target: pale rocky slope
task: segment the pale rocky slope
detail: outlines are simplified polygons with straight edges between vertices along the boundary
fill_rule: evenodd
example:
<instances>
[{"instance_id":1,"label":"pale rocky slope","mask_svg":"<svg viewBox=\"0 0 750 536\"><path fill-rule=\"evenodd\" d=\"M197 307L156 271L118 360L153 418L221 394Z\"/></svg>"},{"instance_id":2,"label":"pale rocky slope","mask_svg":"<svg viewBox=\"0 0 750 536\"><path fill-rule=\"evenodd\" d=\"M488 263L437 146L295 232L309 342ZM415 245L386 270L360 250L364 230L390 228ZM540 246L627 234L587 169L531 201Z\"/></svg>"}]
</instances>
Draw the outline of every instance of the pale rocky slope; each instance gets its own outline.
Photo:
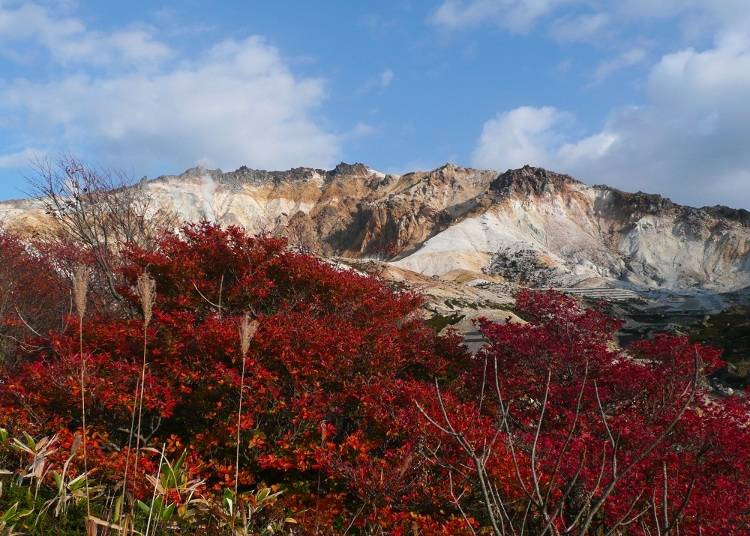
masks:
<instances>
[{"instance_id":1,"label":"pale rocky slope","mask_svg":"<svg viewBox=\"0 0 750 536\"><path fill-rule=\"evenodd\" d=\"M398 176L381 174L361 164L341 164L331 171L301 168L277 173L242 168L230 173L194 168L179 176L167 176L142 183L141 187L186 220L210 219L225 224L240 224L253 231L265 231L288 234L293 245L303 246L326 255L387 260L396 268L464 283L480 280L505 281L533 286L626 286L673 289L736 290L750 285L750 212L719 207L697 209L678 205L657 195L625 193L605 186L588 186L565 175L530 167L501 173L446 165L430 172L416 172ZM0 221L18 227L42 225L46 217L34 201L0 203Z\"/></svg>"},{"instance_id":2,"label":"pale rocky slope","mask_svg":"<svg viewBox=\"0 0 750 536\"><path fill-rule=\"evenodd\" d=\"M557 286L592 285L617 281L639 286L675 289L699 287L711 289L738 289L750 283L750 212L719 207L698 209L677 205L659 195L629 194L604 186L587 186L569 177L536 168L526 167L502 174L493 181L484 197L484 210L477 211L429 239L418 251L397 261L397 265L427 274L444 275L458 270L494 273L534 286Z\"/></svg>"}]
</instances>

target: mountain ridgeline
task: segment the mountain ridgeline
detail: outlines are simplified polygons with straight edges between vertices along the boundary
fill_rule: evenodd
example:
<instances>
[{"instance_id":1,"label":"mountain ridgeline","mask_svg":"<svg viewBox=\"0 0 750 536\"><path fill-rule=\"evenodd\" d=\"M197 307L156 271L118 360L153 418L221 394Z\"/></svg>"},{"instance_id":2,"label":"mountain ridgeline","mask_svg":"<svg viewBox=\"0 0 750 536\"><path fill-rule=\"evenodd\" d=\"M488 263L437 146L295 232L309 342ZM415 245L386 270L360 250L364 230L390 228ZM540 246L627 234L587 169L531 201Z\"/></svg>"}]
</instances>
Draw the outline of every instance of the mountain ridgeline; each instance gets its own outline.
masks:
<instances>
[{"instance_id":1,"label":"mountain ridgeline","mask_svg":"<svg viewBox=\"0 0 750 536\"><path fill-rule=\"evenodd\" d=\"M486 278L537 287L609 286L734 291L750 286L750 212L722 207L695 208L678 205L659 195L623 192L606 186L589 186L567 175L529 166L501 173L460 167L448 164L431 171L395 175L380 173L362 164L340 164L331 170L297 168L286 171L263 171L243 167L231 172L194 168L178 176L163 176L137 185L187 222L205 219L288 236L292 244L324 255L387 260L397 267L444 279L465 280ZM9 225L43 225L45 215L34 200L0 204L0 217Z\"/></svg>"}]
</instances>

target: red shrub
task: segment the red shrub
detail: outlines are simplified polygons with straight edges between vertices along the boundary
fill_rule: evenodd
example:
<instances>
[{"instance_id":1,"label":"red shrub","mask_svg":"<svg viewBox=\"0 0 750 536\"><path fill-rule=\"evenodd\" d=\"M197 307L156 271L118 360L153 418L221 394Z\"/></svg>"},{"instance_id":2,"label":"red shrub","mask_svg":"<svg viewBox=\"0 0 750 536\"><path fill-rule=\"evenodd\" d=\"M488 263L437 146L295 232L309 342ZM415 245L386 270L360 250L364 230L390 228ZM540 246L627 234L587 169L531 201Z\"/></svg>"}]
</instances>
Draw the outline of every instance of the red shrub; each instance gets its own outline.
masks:
<instances>
[{"instance_id":1,"label":"red shrub","mask_svg":"<svg viewBox=\"0 0 750 536\"><path fill-rule=\"evenodd\" d=\"M436 375L449 376L465 366L466 356L452 341L439 338L420 320L417 295L393 292L377 280L286 250L283 240L250 236L235 228L224 230L207 224L185 228L180 235L167 235L156 253L135 249L128 252L124 275L131 286L145 269L156 282L157 295L148 335L148 367L144 405L144 434L154 446L167 439L173 450L189 447L192 463L211 488L232 487L234 475L234 441L240 376L238 321L248 311L258 319L260 325L248 352L243 420L240 485L249 489L261 481L286 486L288 499L311 508L301 519L330 516L348 522L362 504L366 506L357 523L364 522L372 512L390 508L395 523L411 510L438 511L442 497L426 498L419 478L431 471L414 449L419 442L410 429L416 419L399 423L394 409L383 408L378 401L398 395L401 383L420 384ZM93 314L84 324L84 344L87 354L87 409L91 448L89 466L96 466L99 479L112 482L122 479L124 455L113 447L126 445L142 354L143 330L140 319L124 320ZM20 422L33 421L37 433L80 428L78 335L75 323L38 344L44 348L24 355L22 364L4 374L7 385L0 399ZM137 311L137 300L131 287L119 289ZM415 414L412 400L401 395L400 402ZM327 502L319 498L342 495L346 500ZM326 503L334 510L328 513L320 511Z\"/></svg>"},{"instance_id":2,"label":"red shrub","mask_svg":"<svg viewBox=\"0 0 750 536\"><path fill-rule=\"evenodd\" d=\"M536 462L521 459L518 465L527 472L515 480L532 496L531 519L540 526L569 527L579 532L587 515L600 500L603 508L592 517L589 532L595 535L616 528L620 521L630 521L627 534L653 534L668 529L685 534L746 534L749 529L750 493L750 407L744 397L721 398L710 393L705 376L722 365L716 350L689 343L688 338L662 335L636 344L625 353L612 343L620 323L592 309L584 309L572 298L555 293L525 291L518 296L517 309L530 323L501 325L482 322L481 330L490 341L486 351L492 385L497 362L497 386L509 415L500 444L512 442L521 455L532 453ZM498 422L499 404L496 398L485 402L484 411ZM484 360L469 381L469 386L479 386ZM533 491L538 484L541 498Z\"/></svg>"},{"instance_id":3,"label":"red shrub","mask_svg":"<svg viewBox=\"0 0 750 536\"><path fill-rule=\"evenodd\" d=\"M30 334L32 329L44 335L51 329L59 329L63 324L65 314L70 306L69 285L63 278L50 258L32 245L26 243L16 236L0 229L0 361L12 358L16 345L21 342Z\"/></svg>"}]
</instances>

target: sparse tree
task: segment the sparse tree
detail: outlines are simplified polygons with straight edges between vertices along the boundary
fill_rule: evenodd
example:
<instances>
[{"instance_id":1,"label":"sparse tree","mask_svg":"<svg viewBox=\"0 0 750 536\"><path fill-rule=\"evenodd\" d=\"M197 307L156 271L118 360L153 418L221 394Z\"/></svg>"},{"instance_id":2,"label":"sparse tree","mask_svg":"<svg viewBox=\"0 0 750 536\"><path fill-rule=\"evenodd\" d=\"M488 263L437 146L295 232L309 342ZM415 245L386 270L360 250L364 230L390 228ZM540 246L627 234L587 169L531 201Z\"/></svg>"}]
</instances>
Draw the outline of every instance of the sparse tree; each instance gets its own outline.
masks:
<instances>
[{"instance_id":1,"label":"sparse tree","mask_svg":"<svg viewBox=\"0 0 750 536\"><path fill-rule=\"evenodd\" d=\"M125 248L133 246L149 249L156 245L156 239L164 230L176 228L178 221L174 213L158 205L145 188L145 181L134 183L123 172L98 169L89 166L74 157L66 156L55 162L41 161L36 163L36 173L30 180L34 195L42 202L45 210L55 223L48 229L43 231L42 239L50 243L75 252L93 268L92 279L92 291L104 292L120 301L118 273L121 255Z\"/></svg>"}]
</instances>

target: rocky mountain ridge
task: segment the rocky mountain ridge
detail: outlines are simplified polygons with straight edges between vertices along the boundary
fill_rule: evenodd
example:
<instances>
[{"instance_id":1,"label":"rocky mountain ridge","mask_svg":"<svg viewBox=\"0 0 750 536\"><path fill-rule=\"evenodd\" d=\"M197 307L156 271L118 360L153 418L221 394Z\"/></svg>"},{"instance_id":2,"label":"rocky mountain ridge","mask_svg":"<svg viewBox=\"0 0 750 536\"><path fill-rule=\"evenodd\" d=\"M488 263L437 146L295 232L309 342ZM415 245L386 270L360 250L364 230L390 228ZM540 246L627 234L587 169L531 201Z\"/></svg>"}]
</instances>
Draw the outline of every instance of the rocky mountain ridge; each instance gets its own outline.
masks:
<instances>
[{"instance_id":1,"label":"rocky mountain ridge","mask_svg":"<svg viewBox=\"0 0 750 536\"><path fill-rule=\"evenodd\" d=\"M436 169L396 175L380 173L362 164L340 164L331 170L296 168L286 171L263 171L243 167L231 172L193 167L180 175L144 180L137 186L187 221L206 219L289 236L291 244L327 255L386 260L398 268L453 281L489 280L545 287L602 286L630 286L640 288L735 290L750 286L750 212L722 207L693 208L679 205L659 195L623 192L606 186L589 186L569 176L529 166L501 173L446 164ZM44 225L45 216L35 201L0 202L0 219L10 226Z\"/></svg>"}]
</instances>

